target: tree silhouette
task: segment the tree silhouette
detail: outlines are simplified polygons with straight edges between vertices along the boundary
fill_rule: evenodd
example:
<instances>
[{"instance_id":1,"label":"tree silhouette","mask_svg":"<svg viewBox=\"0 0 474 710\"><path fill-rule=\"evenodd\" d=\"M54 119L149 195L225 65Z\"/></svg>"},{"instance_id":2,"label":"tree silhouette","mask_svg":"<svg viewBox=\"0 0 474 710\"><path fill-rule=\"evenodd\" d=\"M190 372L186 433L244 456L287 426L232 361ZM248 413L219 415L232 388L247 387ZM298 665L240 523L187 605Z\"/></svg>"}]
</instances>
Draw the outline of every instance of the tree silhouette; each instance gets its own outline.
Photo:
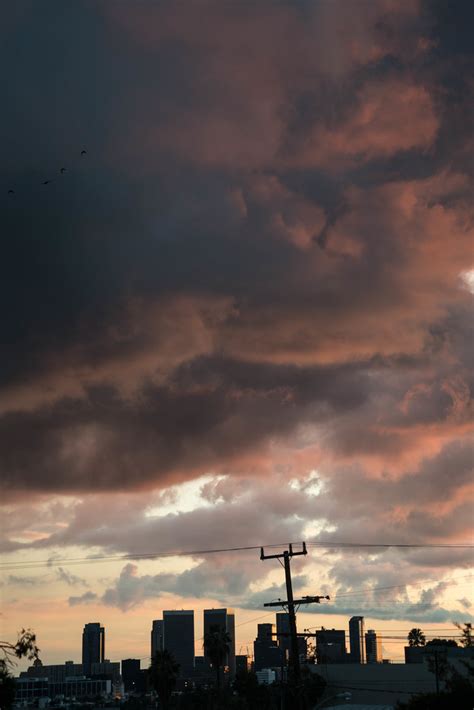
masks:
<instances>
[{"instance_id":1,"label":"tree silhouette","mask_svg":"<svg viewBox=\"0 0 474 710\"><path fill-rule=\"evenodd\" d=\"M29 660L38 659L39 649L36 644L36 636L31 629L23 629L19 632L17 643L13 643L5 641L0 641L0 650L4 656L0 660L0 709L7 710L13 705L16 687L15 680L9 671L17 664L15 659L25 657Z\"/></svg>"},{"instance_id":2,"label":"tree silhouette","mask_svg":"<svg viewBox=\"0 0 474 710\"><path fill-rule=\"evenodd\" d=\"M0 641L0 650L3 654L3 658L0 659L0 665L7 668L16 665L15 658L19 658L25 657L29 660L34 660L38 658L39 650L36 644L36 636L31 629L22 629L18 634L18 639L15 644L5 641Z\"/></svg>"},{"instance_id":3,"label":"tree silhouette","mask_svg":"<svg viewBox=\"0 0 474 710\"><path fill-rule=\"evenodd\" d=\"M458 622L454 622L455 626L460 630L462 635L461 638L461 645L466 648L474 646L473 636L472 638L473 631L472 624L467 622L462 625Z\"/></svg>"},{"instance_id":4,"label":"tree silhouette","mask_svg":"<svg viewBox=\"0 0 474 710\"><path fill-rule=\"evenodd\" d=\"M179 670L179 665L171 654L166 650L157 652L152 660L148 673L150 682L152 686L157 693L163 708L167 708L171 697L172 692L176 686L176 682Z\"/></svg>"},{"instance_id":5,"label":"tree silhouette","mask_svg":"<svg viewBox=\"0 0 474 710\"><path fill-rule=\"evenodd\" d=\"M217 688L220 689L220 669L224 664L224 662L229 652L231 640L229 633L216 624L215 624L210 626L209 632L205 634L203 647L205 655L209 660L216 673L216 678Z\"/></svg>"},{"instance_id":6,"label":"tree silhouette","mask_svg":"<svg viewBox=\"0 0 474 710\"><path fill-rule=\"evenodd\" d=\"M417 628L412 628L408 634L408 643L410 647L416 647L425 646L426 638L424 634L421 629Z\"/></svg>"}]
</instances>

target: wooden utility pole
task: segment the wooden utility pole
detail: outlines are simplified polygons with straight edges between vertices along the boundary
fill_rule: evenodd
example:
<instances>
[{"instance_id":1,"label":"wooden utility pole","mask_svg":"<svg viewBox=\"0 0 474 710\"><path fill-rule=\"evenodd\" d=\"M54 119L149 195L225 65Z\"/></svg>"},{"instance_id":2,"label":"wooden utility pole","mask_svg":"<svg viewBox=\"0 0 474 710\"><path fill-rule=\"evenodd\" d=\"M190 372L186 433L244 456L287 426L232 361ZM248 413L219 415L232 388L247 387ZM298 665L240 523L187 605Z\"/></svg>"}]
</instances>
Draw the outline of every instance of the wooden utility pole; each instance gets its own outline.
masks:
<instances>
[{"instance_id":1,"label":"wooden utility pole","mask_svg":"<svg viewBox=\"0 0 474 710\"><path fill-rule=\"evenodd\" d=\"M295 600L293 595L290 562L291 558L295 556L307 554L306 543L303 541L301 551L294 551L292 544L289 544L288 549L279 554L265 555L263 546L261 549L260 560L273 559L278 559L280 562L283 557L283 565L285 572L287 599L264 604L265 607L271 607L278 606L288 609L290 642L290 657L289 661L290 679L295 692L296 708L303 708L303 700L301 692L301 672L299 654L295 607L297 605L312 603L320 603L321 599L325 599L329 600L329 596L306 596L300 599Z\"/></svg>"}]
</instances>

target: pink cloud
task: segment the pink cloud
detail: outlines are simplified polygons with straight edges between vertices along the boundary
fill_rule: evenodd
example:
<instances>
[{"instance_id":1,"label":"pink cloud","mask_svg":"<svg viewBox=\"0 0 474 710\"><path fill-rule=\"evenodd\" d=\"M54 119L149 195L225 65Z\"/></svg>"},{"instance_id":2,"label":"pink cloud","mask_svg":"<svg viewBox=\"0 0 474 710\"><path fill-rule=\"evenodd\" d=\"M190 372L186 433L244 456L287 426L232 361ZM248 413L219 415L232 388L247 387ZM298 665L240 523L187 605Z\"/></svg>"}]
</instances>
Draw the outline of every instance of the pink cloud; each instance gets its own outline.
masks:
<instances>
[{"instance_id":1,"label":"pink cloud","mask_svg":"<svg viewBox=\"0 0 474 710\"><path fill-rule=\"evenodd\" d=\"M358 92L355 107L349 107L345 118L324 123L316 122L306 135L295 138L287 155L283 153L282 161L294 166L309 167L322 167L331 171L345 169L374 159L392 156L398 152L412 149L427 150L432 146L437 134L439 123L432 98L426 88L415 84L409 79L386 80L367 84Z\"/></svg>"}]
</instances>

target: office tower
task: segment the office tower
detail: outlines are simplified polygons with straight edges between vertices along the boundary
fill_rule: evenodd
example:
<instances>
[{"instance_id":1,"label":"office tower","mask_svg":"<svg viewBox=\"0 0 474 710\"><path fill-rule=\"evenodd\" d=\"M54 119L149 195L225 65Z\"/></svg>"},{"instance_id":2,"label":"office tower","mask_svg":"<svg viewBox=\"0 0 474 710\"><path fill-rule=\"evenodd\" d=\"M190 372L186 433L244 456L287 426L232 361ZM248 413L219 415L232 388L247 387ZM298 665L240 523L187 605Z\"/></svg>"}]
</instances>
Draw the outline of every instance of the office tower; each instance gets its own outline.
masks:
<instances>
[{"instance_id":1,"label":"office tower","mask_svg":"<svg viewBox=\"0 0 474 710\"><path fill-rule=\"evenodd\" d=\"M141 680L142 679L140 665L140 659L126 659L121 661L121 673L125 692L135 692L140 690L142 685Z\"/></svg>"},{"instance_id":2,"label":"office tower","mask_svg":"<svg viewBox=\"0 0 474 710\"><path fill-rule=\"evenodd\" d=\"M263 669L274 668L280 668L282 664L283 658L282 652L274 635L274 624L264 623L266 624L258 624L258 631L256 640L254 642L254 667L255 671L259 671Z\"/></svg>"},{"instance_id":3,"label":"office tower","mask_svg":"<svg viewBox=\"0 0 474 710\"><path fill-rule=\"evenodd\" d=\"M351 663L365 663L364 629L364 617L358 616L353 616L349 622L349 630Z\"/></svg>"},{"instance_id":4,"label":"office tower","mask_svg":"<svg viewBox=\"0 0 474 710\"><path fill-rule=\"evenodd\" d=\"M204 635L216 628L228 633L230 638L229 652L224 664L229 668L230 677L234 677L236 672L235 657L235 615L232 609L221 608L223 609L212 609L204 610Z\"/></svg>"},{"instance_id":5,"label":"office tower","mask_svg":"<svg viewBox=\"0 0 474 710\"><path fill-rule=\"evenodd\" d=\"M366 663L381 663L383 659L382 650L382 638L373 630L368 630L365 635Z\"/></svg>"},{"instance_id":6,"label":"office tower","mask_svg":"<svg viewBox=\"0 0 474 710\"><path fill-rule=\"evenodd\" d=\"M100 663L104 661L105 647L105 629L98 623L89 623L84 626L82 641L82 663L85 676L90 676L92 663Z\"/></svg>"},{"instance_id":7,"label":"office tower","mask_svg":"<svg viewBox=\"0 0 474 710\"><path fill-rule=\"evenodd\" d=\"M180 667L179 673L181 677L188 677L194 670L194 610L180 610L178 611L163 611L163 647L173 656Z\"/></svg>"},{"instance_id":8,"label":"office tower","mask_svg":"<svg viewBox=\"0 0 474 710\"><path fill-rule=\"evenodd\" d=\"M290 633L289 614L286 612L280 612L276 614L276 628L278 644L281 650L283 656L283 660L286 665L289 656L291 644Z\"/></svg>"},{"instance_id":9,"label":"office tower","mask_svg":"<svg viewBox=\"0 0 474 710\"><path fill-rule=\"evenodd\" d=\"M151 659L152 661L158 651L163 651L163 620L153 620L152 624L151 639Z\"/></svg>"},{"instance_id":10,"label":"office tower","mask_svg":"<svg viewBox=\"0 0 474 710\"><path fill-rule=\"evenodd\" d=\"M290 655L291 645L289 614L286 612L280 612L276 614L276 628L278 643L279 646L283 655L283 663L286 664ZM301 660L306 660L307 652L307 642L305 638L299 636L298 641L298 652Z\"/></svg>"},{"instance_id":11,"label":"office tower","mask_svg":"<svg viewBox=\"0 0 474 710\"><path fill-rule=\"evenodd\" d=\"M316 652L317 662L321 664L336 663L345 663L347 659L346 654L346 642L344 630L327 629L323 629L316 631Z\"/></svg>"}]
</instances>

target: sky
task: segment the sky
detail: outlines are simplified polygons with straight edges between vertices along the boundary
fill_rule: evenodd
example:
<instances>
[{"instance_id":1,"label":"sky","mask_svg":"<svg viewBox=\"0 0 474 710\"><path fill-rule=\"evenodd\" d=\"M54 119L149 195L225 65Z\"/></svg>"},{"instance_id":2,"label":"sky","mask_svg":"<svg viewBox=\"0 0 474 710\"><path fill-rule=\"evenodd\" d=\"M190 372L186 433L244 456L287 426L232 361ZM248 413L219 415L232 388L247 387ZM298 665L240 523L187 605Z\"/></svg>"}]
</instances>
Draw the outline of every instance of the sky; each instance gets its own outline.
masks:
<instances>
[{"instance_id":1,"label":"sky","mask_svg":"<svg viewBox=\"0 0 474 710\"><path fill-rule=\"evenodd\" d=\"M472 544L473 443L472 436L474 250L472 2L436 0L192 0L38 2L22 0L2 7L0 54L2 81L0 215L2 243L0 266L0 425L2 638L13 639L22 626L35 629L45 663L80 660L82 626L93 620L106 625L106 656L115 660L148 655L151 623L164 609L195 608L197 653L201 652L202 608L226 606L236 608L237 652L251 644L265 602L284 597L282 569L275 561L260 562L258 551L152 558L158 552L319 542L293 563L295 594L330 594L331 602L300 612L299 627L347 627L348 616L364 615L367 627L384 632L384 657L401 658L402 641L387 639L418 625L432 635L456 633L452 621L472 621L473 555L466 547L338 548L334 543L443 545Z\"/></svg>"}]
</instances>

